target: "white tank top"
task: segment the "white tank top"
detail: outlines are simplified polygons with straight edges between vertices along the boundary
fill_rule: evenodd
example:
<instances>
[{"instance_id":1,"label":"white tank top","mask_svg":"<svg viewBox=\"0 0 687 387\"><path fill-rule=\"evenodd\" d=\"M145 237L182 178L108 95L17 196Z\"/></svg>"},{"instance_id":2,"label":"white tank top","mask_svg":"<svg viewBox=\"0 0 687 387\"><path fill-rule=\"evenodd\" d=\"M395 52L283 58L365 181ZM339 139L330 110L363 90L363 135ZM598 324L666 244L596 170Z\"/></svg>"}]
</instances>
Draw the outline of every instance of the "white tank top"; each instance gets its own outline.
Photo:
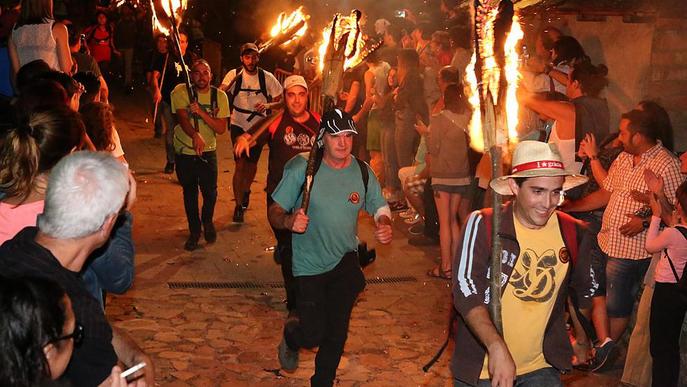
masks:
<instances>
[{"instance_id":1,"label":"white tank top","mask_svg":"<svg viewBox=\"0 0 687 387\"><path fill-rule=\"evenodd\" d=\"M48 20L44 23L38 24L27 24L12 30L11 38L16 48L19 60L20 67L28 63L38 59L44 60L52 69L65 71L59 65L56 46L56 42L52 34L53 20Z\"/></svg>"},{"instance_id":2,"label":"white tank top","mask_svg":"<svg viewBox=\"0 0 687 387\"><path fill-rule=\"evenodd\" d=\"M557 131L557 126L554 122L549 139L549 143L555 143L557 146L563 162L565 169L578 173L580 172L583 163L575 161L575 139L568 139L564 140L559 138Z\"/></svg>"}]
</instances>

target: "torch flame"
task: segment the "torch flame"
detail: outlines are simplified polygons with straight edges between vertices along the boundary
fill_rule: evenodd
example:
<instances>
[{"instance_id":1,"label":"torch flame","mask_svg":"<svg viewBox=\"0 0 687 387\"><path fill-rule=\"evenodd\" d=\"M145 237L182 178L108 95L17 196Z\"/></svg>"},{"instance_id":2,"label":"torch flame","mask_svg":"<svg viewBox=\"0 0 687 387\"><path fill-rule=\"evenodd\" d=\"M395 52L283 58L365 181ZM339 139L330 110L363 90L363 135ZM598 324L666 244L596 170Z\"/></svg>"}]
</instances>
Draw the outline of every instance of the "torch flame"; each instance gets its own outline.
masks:
<instances>
[{"instance_id":1,"label":"torch flame","mask_svg":"<svg viewBox=\"0 0 687 387\"><path fill-rule=\"evenodd\" d=\"M524 35L520 25L518 16L513 14L511 29L504 44L505 62L504 70L508 86L506 96L506 112L508 131L508 137L511 143L516 143L518 135L517 131L519 107L516 96L516 92L521 78L521 75L518 69L519 65L519 56L516 48L519 42L523 39Z\"/></svg>"},{"instance_id":2,"label":"torch flame","mask_svg":"<svg viewBox=\"0 0 687 387\"><path fill-rule=\"evenodd\" d=\"M465 69L464 74L465 95L472 108L472 114L469 125L470 145L472 148L479 152L484 152L484 141L482 129L480 102L478 91L478 85L475 71L476 59L476 53L473 52L471 60Z\"/></svg>"},{"instance_id":3,"label":"torch flame","mask_svg":"<svg viewBox=\"0 0 687 387\"><path fill-rule=\"evenodd\" d=\"M276 22L270 32L272 39L281 33L285 33L302 21L304 21L303 26L294 34L292 38L282 44L287 45L292 42L296 41L304 35L307 30L307 18L303 11L303 6L300 7L288 15L284 12L280 13Z\"/></svg>"},{"instance_id":4,"label":"torch flame","mask_svg":"<svg viewBox=\"0 0 687 387\"><path fill-rule=\"evenodd\" d=\"M485 147L504 143L507 138L511 144L517 142L517 132L519 107L516 97L516 92L521 76L519 70L519 56L516 48L524 35L517 15L513 15L511 29L507 36L503 48L495 47L494 22L498 15L498 1L493 4L483 4L476 8L478 22L476 26L476 33L480 44L473 54L471 61L466 68L464 80L466 96L473 110L469 128L471 147L479 151L483 151ZM495 121L483 122L481 101L489 101L489 106L495 106L499 103L505 105L505 109L497 109ZM480 55L482 62L481 97L479 93L479 85L475 70L477 60L476 55ZM499 68L496 58L496 50L503 49L505 60L503 71ZM499 88L501 77L505 77L507 89L503 98L499 100ZM483 128L483 126L495 125L495 128Z\"/></svg>"},{"instance_id":5,"label":"torch flame","mask_svg":"<svg viewBox=\"0 0 687 387\"><path fill-rule=\"evenodd\" d=\"M152 13L152 20L154 31L166 35L170 35L170 29L161 22L157 14L154 0L150 0L150 2ZM187 6L187 0L171 0L171 4L174 11L175 20L180 23L183 13ZM159 0L162 10L165 14L159 16L167 20L172 13L170 9L170 0Z\"/></svg>"},{"instance_id":6,"label":"torch flame","mask_svg":"<svg viewBox=\"0 0 687 387\"><path fill-rule=\"evenodd\" d=\"M345 16L339 15L335 33L335 49L338 49L339 40L345 33L349 33L346 43L346 51L345 49L346 58L344 62L344 70L351 68L360 63L363 56L363 49L365 42L357 36L356 32L358 28L355 15ZM324 28L322 33L323 39L318 49L319 57L319 68L320 74L323 70L327 48L331 34L332 25L330 24ZM353 56L349 55L353 52Z\"/></svg>"}]
</instances>

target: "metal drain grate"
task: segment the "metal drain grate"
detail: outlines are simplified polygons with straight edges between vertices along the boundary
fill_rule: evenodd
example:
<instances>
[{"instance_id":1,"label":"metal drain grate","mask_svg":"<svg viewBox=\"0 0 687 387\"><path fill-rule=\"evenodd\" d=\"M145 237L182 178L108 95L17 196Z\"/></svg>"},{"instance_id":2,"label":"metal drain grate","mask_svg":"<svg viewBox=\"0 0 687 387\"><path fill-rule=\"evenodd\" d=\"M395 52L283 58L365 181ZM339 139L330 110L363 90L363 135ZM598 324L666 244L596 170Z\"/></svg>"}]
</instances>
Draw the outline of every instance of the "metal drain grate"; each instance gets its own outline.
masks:
<instances>
[{"instance_id":1,"label":"metal drain grate","mask_svg":"<svg viewBox=\"0 0 687 387\"><path fill-rule=\"evenodd\" d=\"M168 282L169 289L257 289L270 288L275 289L284 287L284 283L278 282L244 281L224 282L201 282L193 281L183 282ZM412 276L379 276L367 279L366 282L369 285L377 285L394 284L410 282L417 282L417 278Z\"/></svg>"}]
</instances>

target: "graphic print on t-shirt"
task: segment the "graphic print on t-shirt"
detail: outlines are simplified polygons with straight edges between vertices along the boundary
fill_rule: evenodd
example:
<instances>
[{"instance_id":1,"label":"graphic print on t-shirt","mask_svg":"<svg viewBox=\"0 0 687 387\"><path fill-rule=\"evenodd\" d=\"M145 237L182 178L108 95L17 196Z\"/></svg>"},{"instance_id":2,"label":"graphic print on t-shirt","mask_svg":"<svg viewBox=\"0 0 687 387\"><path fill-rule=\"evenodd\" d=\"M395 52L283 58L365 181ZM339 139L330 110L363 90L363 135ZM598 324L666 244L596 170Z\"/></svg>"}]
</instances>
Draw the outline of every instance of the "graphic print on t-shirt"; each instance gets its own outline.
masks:
<instances>
[{"instance_id":1,"label":"graphic print on t-shirt","mask_svg":"<svg viewBox=\"0 0 687 387\"><path fill-rule=\"evenodd\" d=\"M510 282L513 287L513 295L523 301L548 302L553 295L556 288L555 277L555 270L557 262L557 258L554 250L546 250L540 255L531 249L526 249L522 255L522 266L516 266L513 271Z\"/></svg>"}]
</instances>

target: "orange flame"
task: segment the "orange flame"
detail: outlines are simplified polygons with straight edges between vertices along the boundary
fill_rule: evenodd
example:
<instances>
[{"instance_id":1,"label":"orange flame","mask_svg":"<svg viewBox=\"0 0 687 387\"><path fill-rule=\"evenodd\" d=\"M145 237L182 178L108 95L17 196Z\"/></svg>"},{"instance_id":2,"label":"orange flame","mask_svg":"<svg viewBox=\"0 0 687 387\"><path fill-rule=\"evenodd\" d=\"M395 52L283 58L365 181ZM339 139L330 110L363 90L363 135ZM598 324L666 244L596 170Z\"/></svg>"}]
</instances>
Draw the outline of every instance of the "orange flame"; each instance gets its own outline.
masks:
<instances>
[{"instance_id":1,"label":"orange flame","mask_svg":"<svg viewBox=\"0 0 687 387\"><path fill-rule=\"evenodd\" d=\"M504 71L507 82L506 103L506 114L508 130L508 137L511 143L517 142L518 135L517 131L519 107L518 102L516 97L516 93L521 77L519 70L519 55L516 49L519 42L523 39L524 35L520 25L518 15L513 15L511 29L504 44L505 62Z\"/></svg>"},{"instance_id":2,"label":"orange flame","mask_svg":"<svg viewBox=\"0 0 687 387\"><path fill-rule=\"evenodd\" d=\"M169 35L170 31L169 27L163 24L157 14L154 0L150 0L150 2L152 13L152 18L153 28L155 32ZM177 23L181 23L182 16L184 11L187 7L187 0L171 0L172 6ZM159 0L162 10L165 14L160 16L166 19L172 14L170 8L170 0Z\"/></svg>"},{"instance_id":3,"label":"orange flame","mask_svg":"<svg viewBox=\"0 0 687 387\"><path fill-rule=\"evenodd\" d=\"M511 29L506 38L503 49L505 56L505 62L503 74L496 61L495 52L501 47L495 47L494 32L494 22L498 14L498 1L494 6L482 5L476 10L478 22L476 28L476 32L480 44L465 70L464 82L466 89L465 93L473 110L469 128L471 147L479 151L483 151L487 147L499 144L503 145L507 138L510 143L517 143L517 132L519 107L516 97L516 92L521 76L519 69L519 56L516 49L524 35L517 15L513 16ZM476 54L482 59L482 100L486 101L490 93L493 106L500 102L505 105L505 111L497 109L495 120L489 120L496 128L483 128L478 82L475 72ZM498 100L501 77L505 77L507 86L505 97L505 103ZM484 130L493 130L494 132L484 133Z\"/></svg>"},{"instance_id":4,"label":"orange flame","mask_svg":"<svg viewBox=\"0 0 687 387\"><path fill-rule=\"evenodd\" d=\"M277 21L271 29L270 34L272 39L281 33L286 33L291 28L302 21L306 21L300 29L296 32L292 38L282 44L287 45L297 40L304 35L307 30L307 21L308 17L303 13L303 6L301 6L289 15L284 12L279 14Z\"/></svg>"},{"instance_id":5,"label":"orange flame","mask_svg":"<svg viewBox=\"0 0 687 387\"><path fill-rule=\"evenodd\" d=\"M346 58L344 62L344 70L353 67L361 62L363 55L363 49L365 42L359 36L356 40L356 20L355 16L345 16L339 15L335 32L335 45L338 45L340 39L345 33L349 33L346 43ZM330 24L322 30L323 38L318 50L319 56L319 72L321 73L324 68L325 57L330 37L332 25ZM355 49L355 55L350 58L347 57Z\"/></svg>"}]
</instances>

